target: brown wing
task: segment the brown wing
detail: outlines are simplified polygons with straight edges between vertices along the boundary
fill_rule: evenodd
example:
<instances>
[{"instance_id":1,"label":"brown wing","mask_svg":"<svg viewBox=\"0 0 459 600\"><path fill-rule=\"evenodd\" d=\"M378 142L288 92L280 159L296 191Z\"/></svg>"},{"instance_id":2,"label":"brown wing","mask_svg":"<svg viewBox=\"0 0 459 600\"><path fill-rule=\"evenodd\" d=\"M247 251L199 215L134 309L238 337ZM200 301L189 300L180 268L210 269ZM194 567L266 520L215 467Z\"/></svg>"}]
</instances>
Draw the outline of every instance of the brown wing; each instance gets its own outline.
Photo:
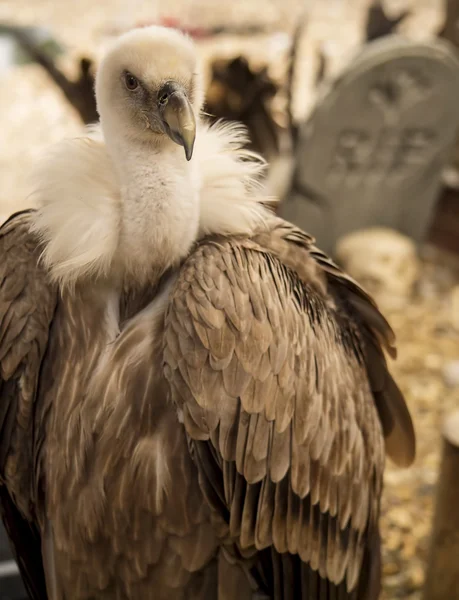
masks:
<instances>
[{"instance_id":1,"label":"brown wing","mask_svg":"<svg viewBox=\"0 0 459 600\"><path fill-rule=\"evenodd\" d=\"M396 358L395 335L387 321L379 311L375 302L353 279L341 271L331 259L314 246L312 237L285 222L280 222L276 230L276 235L263 234L258 237L259 243L268 245L278 258L299 274L300 278L307 281L311 276L311 266L305 255L314 259L315 266L321 271L325 278L330 299L334 301L337 315L346 321L350 319L358 328L361 348L373 396L384 432L386 450L391 459L399 466L406 467L411 465L415 457L415 434L411 418L403 396L389 373L383 351L383 347L392 358Z\"/></svg>"},{"instance_id":2,"label":"brown wing","mask_svg":"<svg viewBox=\"0 0 459 600\"><path fill-rule=\"evenodd\" d=\"M41 600L47 598L42 564L40 536L34 520L33 473L33 449L34 437L40 434L33 429L34 405L41 362L46 349L49 328L53 315L57 297L55 288L47 282L45 274L38 265L39 250L35 241L28 231L31 211L26 211L12 216L0 229L0 500L3 520L12 544L25 585L31 598Z\"/></svg>"},{"instance_id":3,"label":"brown wing","mask_svg":"<svg viewBox=\"0 0 459 600\"><path fill-rule=\"evenodd\" d=\"M390 329L365 294L312 246L312 239L280 220L274 230L253 240L214 240L201 245L183 267L167 314L164 352L166 376L191 442L191 450L200 470L202 486L209 502L225 516L241 556L254 560L256 575L265 589L276 598L306 598L310 600L336 598L376 598L379 585L379 553L378 518L384 459L384 441L376 403L387 404L387 394L392 394L386 416L393 414L391 404L405 403L389 376L378 339L387 338ZM412 454L412 426L402 409L401 439L398 445L404 458Z\"/></svg>"}]
</instances>

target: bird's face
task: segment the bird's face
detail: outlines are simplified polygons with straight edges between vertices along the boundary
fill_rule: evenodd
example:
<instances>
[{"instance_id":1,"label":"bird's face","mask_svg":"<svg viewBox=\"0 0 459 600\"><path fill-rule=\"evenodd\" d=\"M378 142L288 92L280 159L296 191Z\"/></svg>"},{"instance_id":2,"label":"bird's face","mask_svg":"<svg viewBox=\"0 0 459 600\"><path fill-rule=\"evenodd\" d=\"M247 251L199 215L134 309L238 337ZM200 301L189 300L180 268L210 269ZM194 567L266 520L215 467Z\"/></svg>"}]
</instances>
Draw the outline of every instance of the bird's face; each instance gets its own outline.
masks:
<instances>
[{"instance_id":1,"label":"bird's face","mask_svg":"<svg viewBox=\"0 0 459 600\"><path fill-rule=\"evenodd\" d=\"M141 142L157 144L168 138L184 147L187 160L191 160L196 131L196 115L200 110L202 102L202 88L197 70L197 62L193 42L175 30L160 27L150 27L132 31L121 37L103 59L96 80L96 95L99 113L105 134L107 129L119 131L123 135Z\"/></svg>"}]
</instances>

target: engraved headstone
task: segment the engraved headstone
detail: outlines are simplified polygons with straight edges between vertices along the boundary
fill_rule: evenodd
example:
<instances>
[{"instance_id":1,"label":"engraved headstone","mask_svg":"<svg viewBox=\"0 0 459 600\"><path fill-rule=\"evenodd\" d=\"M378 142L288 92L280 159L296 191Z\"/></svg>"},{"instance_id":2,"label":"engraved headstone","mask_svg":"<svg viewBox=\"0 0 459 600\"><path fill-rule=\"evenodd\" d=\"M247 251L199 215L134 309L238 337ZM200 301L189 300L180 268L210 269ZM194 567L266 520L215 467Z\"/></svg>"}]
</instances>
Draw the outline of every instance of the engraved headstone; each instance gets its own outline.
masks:
<instances>
[{"instance_id":1,"label":"engraved headstone","mask_svg":"<svg viewBox=\"0 0 459 600\"><path fill-rule=\"evenodd\" d=\"M297 150L295 171L291 192L279 211L282 216L310 232L325 251L332 253L338 238L352 231L375 226L384 226L398 230L419 242L423 240L428 229L441 187L441 171L450 155L459 125L459 61L450 45L440 40L421 44L410 42L395 35L379 39L366 45L347 70L322 97L300 134Z\"/></svg>"}]
</instances>

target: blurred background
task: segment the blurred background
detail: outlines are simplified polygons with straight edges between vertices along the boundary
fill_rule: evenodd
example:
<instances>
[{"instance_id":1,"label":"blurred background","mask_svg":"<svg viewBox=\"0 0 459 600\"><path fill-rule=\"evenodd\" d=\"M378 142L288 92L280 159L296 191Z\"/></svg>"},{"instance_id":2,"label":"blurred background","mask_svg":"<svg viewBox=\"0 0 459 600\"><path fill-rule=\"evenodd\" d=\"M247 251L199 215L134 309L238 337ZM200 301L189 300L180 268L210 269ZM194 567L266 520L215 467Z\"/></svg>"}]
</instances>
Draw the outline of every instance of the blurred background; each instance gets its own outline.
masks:
<instances>
[{"instance_id":1,"label":"blurred background","mask_svg":"<svg viewBox=\"0 0 459 600\"><path fill-rule=\"evenodd\" d=\"M459 57L459 0L234 0L219 3L212 0L107 0L97 3L91 0L0 0L0 222L15 211L29 206L29 172L45 148L60 139L80 133L86 124L97 120L93 94L93 78L101 51L111 38L133 27L156 23L181 28L195 38L205 66L208 117L243 121L250 131L252 146L269 160L266 188L281 199L279 213L316 236L319 243L375 296L398 336L399 358L391 367L412 411L419 441L415 465L404 472L387 464L382 510L383 568L383 599L448 600L446 596L423 590L429 563L438 580L434 556L446 550L431 544L432 528L445 528L445 523L434 519L436 497L440 512L445 513L444 497L449 497L450 556L459 551L459 531L452 528L459 523L458 484L448 478L448 463L459 474L458 426L443 424L459 407ZM0 531L0 600L24 598L7 542ZM459 557L453 567L440 577L456 577L459 591ZM438 495L438 480L449 493Z\"/></svg>"}]
</instances>

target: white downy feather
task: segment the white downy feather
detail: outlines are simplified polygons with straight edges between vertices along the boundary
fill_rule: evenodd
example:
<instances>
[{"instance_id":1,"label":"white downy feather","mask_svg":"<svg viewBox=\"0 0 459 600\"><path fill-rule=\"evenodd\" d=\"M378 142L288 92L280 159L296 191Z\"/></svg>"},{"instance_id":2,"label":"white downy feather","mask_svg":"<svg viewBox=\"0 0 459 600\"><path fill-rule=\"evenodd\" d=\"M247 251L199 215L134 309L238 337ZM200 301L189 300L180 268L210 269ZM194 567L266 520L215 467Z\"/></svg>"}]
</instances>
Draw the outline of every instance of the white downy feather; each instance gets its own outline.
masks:
<instances>
[{"instance_id":1,"label":"white downy feather","mask_svg":"<svg viewBox=\"0 0 459 600\"><path fill-rule=\"evenodd\" d=\"M118 248L121 226L121 189L114 166L107 152L100 128L89 127L86 136L62 142L53 147L35 172L34 202L39 208L32 230L39 234L44 243L43 259L53 276L63 283L70 283L80 278L108 276ZM264 195L260 179L266 166L263 160L243 147L246 137L245 129L241 125L230 123L218 123L211 127L203 125L198 129L194 157L200 179L199 200L199 237L209 234L235 235L240 234L249 235L263 227L271 214L264 205L268 200Z\"/></svg>"},{"instance_id":2,"label":"white downy feather","mask_svg":"<svg viewBox=\"0 0 459 600\"><path fill-rule=\"evenodd\" d=\"M210 126L198 119L194 155L190 162L186 162L181 147L167 140L168 145L157 139L150 147L134 141L134 131L127 131L126 124L117 132L115 115L118 105L109 105L111 98L105 94L105 106L98 106L102 117L101 125L89 127L81 137L63 141L50 150L37 167L34 179L33 201L39 208L32 229L43 241L43 259L52 276L63 285L71 285L81 278L109 277L123 269L139 280L155 267L155 262L166 268L186 255L196 239L208 234L250 234L263 227L271 214L260 182L265 163L259 156L243 148L246 138L246 131L241 125L221 122ZM174 51L179 39L175 31L170 37L170 53ZM145 29L139 33L142 52L147 50ZM201 105L202 92L197 82L196 97ZM135 46L136 38L131 31L128 43ZM168 72L156 77L172 77L173 73ZM184 37L184 47L189 49L189 40ZM161 32L161 44L165 44L165 33ZM111 116L104 123L104 111ZM141 52L136 55L139 64Z\"/></svg>"}]
</instances>

